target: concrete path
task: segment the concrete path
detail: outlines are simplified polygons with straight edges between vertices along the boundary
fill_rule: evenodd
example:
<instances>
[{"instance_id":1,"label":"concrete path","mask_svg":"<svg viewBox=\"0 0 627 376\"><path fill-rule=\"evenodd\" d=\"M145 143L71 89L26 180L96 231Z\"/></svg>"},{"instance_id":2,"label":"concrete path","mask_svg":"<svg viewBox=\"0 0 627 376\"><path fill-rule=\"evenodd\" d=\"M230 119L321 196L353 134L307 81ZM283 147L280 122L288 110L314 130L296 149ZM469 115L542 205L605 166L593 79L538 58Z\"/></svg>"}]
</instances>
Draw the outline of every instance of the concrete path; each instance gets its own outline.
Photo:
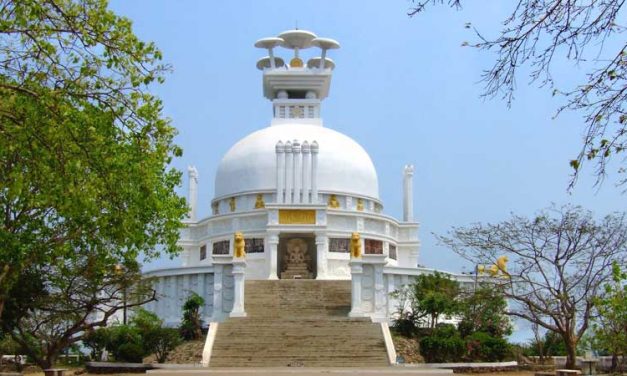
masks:
<instances>
[{"instance_id":1,"label":"concrete path","mask_svg":"<svg viewBox=\"0 0 627 376\"><path fill-rule=\"evenodd\" d=\"M218 376L267 376L280 375L319 376L323 375L334 376L355 376L359 375L380 376L414 375L423 376L441 376L453 374L453 370L437 369L427 369L415 367L407 367L397 366L395 367L367 368L322 368L297 367L275 368L206 368L184 369L168 369L150 370L146 372L153 376L161 375L184 376L199 376L203 375Z\"/></svg>"}]
</instances>

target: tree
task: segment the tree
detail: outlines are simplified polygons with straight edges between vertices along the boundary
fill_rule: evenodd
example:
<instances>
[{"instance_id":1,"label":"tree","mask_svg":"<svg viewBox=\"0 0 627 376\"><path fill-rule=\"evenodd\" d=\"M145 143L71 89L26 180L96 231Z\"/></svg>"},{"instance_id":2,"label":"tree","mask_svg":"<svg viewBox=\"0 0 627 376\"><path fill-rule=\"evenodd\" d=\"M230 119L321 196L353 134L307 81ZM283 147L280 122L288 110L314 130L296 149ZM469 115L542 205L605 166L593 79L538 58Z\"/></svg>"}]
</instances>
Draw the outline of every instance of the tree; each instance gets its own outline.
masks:
<instances>
[{"instance_id":1,"label":"tree","mask_svg":"<svg viewBox=\"0 0 627 376\"><path fill-rule=\"evenodd\" d=\"M156 257L160 249L169 254L177 253L176 239L187 207L184 200L173 191L180 183L180 172L167 166L182 151L172 142L176 132L161 113L161 102L146 91L152 82L162 82L167 66L160 64L161 54L154 44L141 41L133 34L130 21L109 11L106 0L0 0L0 172L0 245L0 319L9 293L24 272L49 265L63 265L87 251L100 260L97 264L106 269L117 263L129 263L142 253L147 258Z\"/></svg>"},{"instance_id":2,"label":"tree","mask_svg":"<svg viewBox=\"0 0 627 376\"><path fill-rule=\"evenodd\" d=\"M401 300L400 315L400 320L409 320L415 326L421 326L425 318L427 318L427 325L432 329L436 327L439 317L443 315L450 316L459 312L460 307L458 302L460 294L459 284L445 275L435 272L436 273L419 275L412 284L400 291L395 292L395 296Z\"/></svg>"},{"instance_id":3,"label":"tree","mask_svg":"<svg viewBox=\"0 0 627 376\"><path fill-rule=\"evenodd\" d=\"M509 318L505 313L508 306L503 294L498 287L493 284L486 284L480 286L465 297L460 306L461 316L461 320L458 326L463 338L476 332L484 332L496 338L502 338L512 333L512 326Z\"/></svg>"},{"instance_id":4,"label":"tree","mask_svg":"<svg viewBox=\"0 0 627 376\"><path fill-rule=\"evenodd\" d=\"M559 335L564 341L567 351L567 368L574 368L578 341L589 327L596 298L602 291L603 284L611 278L611 263L616 260L623 263L627 260L627 227L624 214L612 214L597 222L590 212L579 207L566 205L560 208L555 206L540 212L534 219L513 215L510 219L496 224L474 224L465 228L454 228L445 236L437 236L441 242L475 264L483 264L496 261L498 255L506 255L513 264L507 271L511 278L494 278L494 282L502 286L505 296L512 303L506 314L527 320Z\"/></svg>"},{"instance_id":5,"label":"tree","mask_svg":"<svg viewBox=\"0 0 627 376\"><path fill-rule=\"evenodd\" d=\"M148 281L143 279L137 262L129 263L122 269L112 268L106 272L101 264L103 261L96 256L86 253L80 260L74 258L62 265L41 266L19 279L19 283L14 286L7 301L2 323L2 331L8 334L20 345L21 351L29 356L37 364L44 369L52 367L59 354L67 348L86 338L90 339L90 333L111 321L115 314L127 307L135 307L155 299L155 293ZM130 342L126 332L119 336L119 342ZM129 352L133 349L127 348L124 352Z\"/></svg>"},{"instance_id":6,"label":"tree","mask_svg":"<svg viewBox=\"0 0 627 376\"><path fill-rule=\"evenodd\" d=\"M194 292L191 292L183 306L183 317L180 328L181 336L187 340L199 340L202 336L202 321L200 317L200 309L204 304L204 299Z\"/></svg>"},{"instance_id":7,"label":"tree","mask_svg":"<svg viewBox=\"0 0 627 376\"><path fill-rule=\"evenodd\" d=\"M594 326L594 341L596 345L607 351L612 355L612 371L617 371L619 367L619 356L624 357L627 353L627 272L623 271L617 261L612 263L612 281L606 284L604 294L598 297L596 301L598 313L597 321Z\"/></svg>"},{"instance_id":8,"label":"tree","mask_svg":"<svg viewBox=\"0 0 627 376\"><path fill-rule=\"evenodd\" d=\"M553 95L562 95L566 102L557 109L558 114L566 110L581 111L585 125L583 144L577 157L570 162L574 172L570 187L575 184L583 161L592 161L596 166L597 183L601 182L606 174L609 162L615 155L624 153L627 148L627 63L627 43L619 37L626 28L619 22L624 14L624 0L609 0L585 2L549 0L519 0L513 2L511 14L503 21L503 27L499 35L493 38L486 37L475 28L477 42L461 44L496 52L496 58L492 67L483 73L482 80L485 84L483 96L490 97L501 96L510 105L514 97L519 69L524 66L531 68L530 81L552 90ZM563 89L554 80L552 75L554 65L560 58L564 58L588 69L585 81L574 86ZM425 11L430 4L448 4L452 7L461 8L462 0L414 0L408 15L414 16ZM617 172L622 175L627 171L626 167L620 167ZM619 183L624 186L627 182L627 177L622 177ZM466 28L471 29L472 25L467 23Z\"/></svg>"}]
</instances>

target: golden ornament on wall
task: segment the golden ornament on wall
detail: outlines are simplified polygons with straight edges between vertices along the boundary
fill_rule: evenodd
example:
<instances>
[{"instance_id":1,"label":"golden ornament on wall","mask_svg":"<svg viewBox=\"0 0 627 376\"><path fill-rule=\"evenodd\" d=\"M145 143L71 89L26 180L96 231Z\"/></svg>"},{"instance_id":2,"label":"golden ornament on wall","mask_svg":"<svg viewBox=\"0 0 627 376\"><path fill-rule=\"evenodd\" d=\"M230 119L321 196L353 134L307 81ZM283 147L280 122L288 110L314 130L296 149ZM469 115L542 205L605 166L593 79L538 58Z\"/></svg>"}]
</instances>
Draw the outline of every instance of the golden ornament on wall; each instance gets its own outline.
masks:
<instances>
[{"instance_id":1,"label":"golden ornament on wall","mask_svg":"<svg viewBox=\"0 0 627 376\"><path fill-rule=\"evenodd\" d=\"M284 209L280 209L278 215L279 213L279 224L316 224L316 210Z\"/></svg>"},{"instance_id":2,"label":"golden ornament on wall","mask_svg":"<svg viewBox=\"0 0 627 376\"><path fill-rule=\"evenodd\" d=\"M331 208L339 208L340 206L340 204L335 194L332 194L329 196L328 205Z\"/></svg>"},{"instance_id":3,"label":"golden ornament on wall","mask_svg":"<svg viewBox=\"0 0 627 376\"><path fill-rule=\"evenodd\" d=\"M236 201L235 197L231 197L229 201L229 203L230 211L233 212L236 210Z\"/></svg>"},{"instance_id":4,"label":"golden ornament on wall","mask_svg":"<svg viewBox=\"0 0 627 376\"><path fill-rule=\"evenodd\" d=\"M263 199L263 195L261 194L257 194L254 208L257 209L265 208L265 203Z\"/></svg>"},{"instance_id":5,"label":"golden ornament on wall","mask_svg":"<svg viewBox=\"0 0 627 376\"><path fill-rule=\"evenodd\" d=\"M358 211L363 211L364 209L364 204L363 199L359 198L357 200L357 205L356 207Z\"/></svg>"}]
</instances>

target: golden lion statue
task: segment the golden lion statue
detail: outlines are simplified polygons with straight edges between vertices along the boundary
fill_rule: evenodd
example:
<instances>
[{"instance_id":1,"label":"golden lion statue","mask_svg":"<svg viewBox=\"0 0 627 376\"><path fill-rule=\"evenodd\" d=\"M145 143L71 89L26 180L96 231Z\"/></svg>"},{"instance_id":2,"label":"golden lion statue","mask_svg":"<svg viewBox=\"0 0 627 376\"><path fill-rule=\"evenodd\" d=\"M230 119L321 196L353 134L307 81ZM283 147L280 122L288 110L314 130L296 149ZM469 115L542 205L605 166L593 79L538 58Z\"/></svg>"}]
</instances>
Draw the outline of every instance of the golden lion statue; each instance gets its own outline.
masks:
<instances>
[{"instance_id":1,"label":"golden lion statue","mask_svg":"<svg viewBox=\"0 0 627 376\"><path fill-rule=\"evenodd\" d=\"M351 257L356 258L360 258L361 256L361 247L360 234L356 232L353 232L351 236L350 247Z\"/></svg>"},{"instance_id":2,"label":"golden lion statue","mask_svg":"<svg viewBox=\"0 0 627 376\"><path fill-rule=\"evenodd\" d=\"M507 271L507 267L508 257L506 256L501 256L497 258L496 263L489 266L485 265L477 265L476 270L478 275L488 274L492 277L502 276L504 278L509 278L510 276Z\"/></svg>"},{"instance_id":3,"label":"golden lion statue","mask_svg":"<svg viewBox=\"0 0 627 376\"><path fill-rule=\"evenodd\" d=\"M234 256L237 258L243 258L246 256L245 249L245 242L243 234L240 232L236 232L234 236Z\"/></svg>"},{"instance_id":4,"label":"golden lion statue","mask_svg":"<svg viewBox=\"0 0 627 376\"><path fill-rule=\"evenodd\" d=\"M509 275L509 273L507 271L507 267L508 257L506 256L499 256L501 257L497 258L496 265L498 269L503 275L508 277Z\"/></svg>"}]
</instances>

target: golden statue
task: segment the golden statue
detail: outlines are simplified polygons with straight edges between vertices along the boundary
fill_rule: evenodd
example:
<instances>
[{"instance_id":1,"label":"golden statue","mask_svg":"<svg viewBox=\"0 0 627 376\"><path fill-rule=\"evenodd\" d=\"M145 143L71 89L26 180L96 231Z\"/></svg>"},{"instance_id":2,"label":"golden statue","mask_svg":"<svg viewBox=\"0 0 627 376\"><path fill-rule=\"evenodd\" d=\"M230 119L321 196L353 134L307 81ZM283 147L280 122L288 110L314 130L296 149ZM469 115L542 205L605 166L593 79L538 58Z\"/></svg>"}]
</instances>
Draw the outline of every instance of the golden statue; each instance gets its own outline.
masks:
<instances>
[{"instance_id":1,"label":"golden statue","mask_svg":"<svg viewBox=\"0 0 627 376\"><path fill-rule=\"evenodd\" d=\"M351 234L350 247L351 257L354 258L360 258L361 256L361 247L360 234L356 232L355 232Z\"/></svg>"},{"instance_id":2,"label":"golden statue","mask_svg":"<svg viewBox=\"0 0 627 376\"><path fill-rule=\"evenodd\" d=\"M497 260L496 265L498 269L502 274L503 276L507 278L509 277L509 273L507 271L507 267L508 257L506 256L500 256Z\"/></svg>"},{"instance_id":3,"label":"golden statue","mask_svg":"<svg viewBox=\"0 0 627 376\"><path fill-rule=\"evenodd\" d=\"M489 271L490 276L494 277L497 276L499 270L496 264L492 265L491 265L488 271Z\"/></svg>"},{"instance_id":4,"label":"golden statue","mask_svg":"<svg viewBox=\"0 0 627 376\"><path fill-rule=\"evenodd\" d=\"M245 242L243 234L240 232L236 232L234 235L234 254L235 258L245 258L246 255L245 250Z\"/></svg>"},{"instance_id":5,"label":"golden statue","mask_svg":"<svg viewBox=\"0 0 627 376\"><path fill-rule=\"evenodd\" d=\"M364 204L363 199L359 198L357 200L357 204L356 209L359 211L363 211L364 209Z\"/></svg>"},{"instance_id":6,"label":"golden statue","mask_svg":"<svg viewBox=\"0 0 627 376\"><path fill-rule=\"evenodd\" d=\"M337 197L335 194L331 194L328 201L328 206L331 208L339 208L340 206L340 204L338 200L337 201Z\"/></svg>"},{"instance_id":7,"label":"golden statue","mask_svg":"<svg viewBox=\"0 0 627 376\"><path fill-rule=\"evenodd\" d=\"M233 212L236 210L236 201L235 197L231 197L229 201L229 203L230 211Z\"/></svg>"},{"instance_id":8,"label":"golden statue","mask_svg":"<svg viewBox=\"0 0 627 376\"><path fill-rule=\"evenodd\" d=\"M507 267L508 257L506 256L501 256L497 258L497 259L495 264L489 266L485 265L477 265L476 268L477 275L481 275L488 274L492 277L500 276L504 278L509 278L510 276L507 271Z\"/></svg>"},{"instance_id":9,"label":"golden statue","mask_svg":"<svg viewBox=\"0 0 627 376\"><path fill-rule=\"evenodd\" d=\"M214 202L212 205L213 215L218 215L219 213L219 202Z\"/></svg>"},{"instance_id":10,"label":"golden statue","mask_svg":"<svg viewBox=\"0 0 627 376\"><path fill-rule=\"evenodd\" d=\"M254 208L257 209L265 208L265 203L263 199L263 195L261 194L257 194Z\"/></svg>"}]
</instances>

